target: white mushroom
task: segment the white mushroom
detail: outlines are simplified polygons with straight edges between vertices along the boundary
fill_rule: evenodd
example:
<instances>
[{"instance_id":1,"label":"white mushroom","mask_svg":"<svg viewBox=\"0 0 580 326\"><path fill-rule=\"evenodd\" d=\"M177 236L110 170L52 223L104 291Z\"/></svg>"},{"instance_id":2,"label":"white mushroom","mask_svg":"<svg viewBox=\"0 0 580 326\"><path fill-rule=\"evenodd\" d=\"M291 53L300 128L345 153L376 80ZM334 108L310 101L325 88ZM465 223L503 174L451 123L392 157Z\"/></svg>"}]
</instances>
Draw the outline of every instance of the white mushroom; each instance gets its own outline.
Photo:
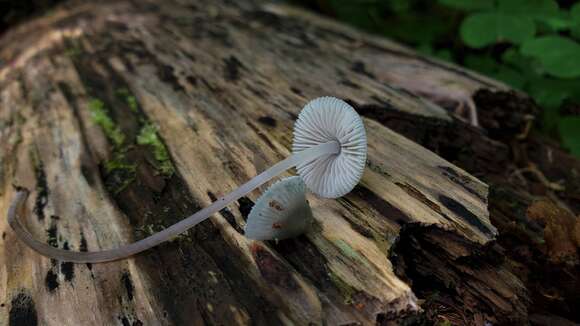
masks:
<instances>
[{"instance_id":1,"label":"white mushroom","mask_svg":"<svg viewBox=\"0 0 580 326\"><path fill-rule=\"evenodd\" d=\"M332 97L322 97L309 102L301 112L295 125L294 134L293 152L298 153L314 146L335 140L340 144L340 152L335 155L330 155L314 160L297 164L297 170L310 190L320 196L327 198L337 198L349 193L358 182L362 176L366 162L367 146L366 135L363 123L360 117L352 107L342 100Z\"/></svg>"},{"instance_id":2,"label":"white mushroom","mask_svg":"<svg viewBox=\"0 0 580 326\"><path fill-rule=\"evenodd\" d=\"M249 215L245 229L245 237L256 240L281 240L297 236L305 231L312 221L312 212L306 198L306 187L301 178L297 176L293 176L279 181L272 185L256 202Z\"/></svg>"},{"instance_id":3,"label":"white mushroom","mask_svg":"<svg viewBox=\"0 0 580 326\"><path fill-rule=\"evenodd\" d=\"M358 183L365 165L366 155L366 138L363 123L352 107L342 100L330 97L322 97L314 100L307 104L299 116L295 128L293 155L276 164L225 196L217 200L210 205L185 219L163 230L144 239L114 249L91 252L75 252L55 248L37 240L30 234L17 218L23 210L28 191L20 188L8 212L8 221L19 239L30 247L43 255L59 260L83 263L93 263L117 260L128 257L151 248L180 234L216 213L232 202L236 200L285 171L296 166L306 185L313 192L323 197L335 198L346 194Z\"/></svg>"}]
</instances>

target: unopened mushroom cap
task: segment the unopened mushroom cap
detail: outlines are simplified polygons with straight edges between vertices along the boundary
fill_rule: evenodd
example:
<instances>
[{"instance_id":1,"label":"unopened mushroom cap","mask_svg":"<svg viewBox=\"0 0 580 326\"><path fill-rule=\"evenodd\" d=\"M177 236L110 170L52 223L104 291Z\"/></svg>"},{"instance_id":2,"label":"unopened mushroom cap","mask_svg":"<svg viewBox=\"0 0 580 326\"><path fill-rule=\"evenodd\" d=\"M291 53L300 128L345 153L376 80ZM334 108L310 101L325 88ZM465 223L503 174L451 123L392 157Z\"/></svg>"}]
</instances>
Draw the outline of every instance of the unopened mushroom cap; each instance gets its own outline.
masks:
<instances>
[{"instance_id":1,"label":"unopened mushroom cap","mask_svg":"<svg viewBox=\"0 0 580 326\"><path fill-rule=\"evenodd\" d=\"M342 100L332 97L322 97L313 100L306 105L301 112L295 124L294 131L293 152L296 153L317 145L334 140L338 141L340 145L340 153L320 157L312 161L297 165L298 172L303 179L307 187L313 192L322 197L329 198L338 198L350 192L359 181L362 176L366 162L367 148L366 134L362 120L353 108Z\"/></svg>"},{"instance_id":2,"label":"unopened mushroom cap","mask_svg":"<svg viewBox=\"0 0 580 326\"><path fill-rule=\"evenodd\" d=\"M280 240L297 236L304 232L308 227L312 220L312 213L305 196L306 186L300 177L295 176L283 179L274 184L257 200L248 217L247 223L245 227L245 237L257 240L271 240L278 239Z\"/></svg>"}]
</instances>

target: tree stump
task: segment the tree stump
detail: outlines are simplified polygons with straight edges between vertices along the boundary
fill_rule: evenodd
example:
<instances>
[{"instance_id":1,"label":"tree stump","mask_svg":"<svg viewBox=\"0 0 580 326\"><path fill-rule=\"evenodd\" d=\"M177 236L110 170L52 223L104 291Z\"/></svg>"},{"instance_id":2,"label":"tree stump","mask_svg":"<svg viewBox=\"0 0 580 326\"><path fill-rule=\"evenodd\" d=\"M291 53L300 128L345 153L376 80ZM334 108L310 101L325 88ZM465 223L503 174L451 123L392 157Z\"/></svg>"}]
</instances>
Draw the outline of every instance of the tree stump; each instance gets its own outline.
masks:
<instances>
[{"instance_id":1,"label":"tree stump","mask_svg":"<svg viewBox=\"0 0 580 326\"><path fill-rule=\"evenodd\" d=\"M333 201L309 196L316 224L306 235L276 243L247 240L243 234L243 224L260 191L253 192L172 241L124 261L100 264L75 264L46 259L20 243L3 218L0 222L0 325L176 325L385 324L417 313L424 298L416 298L410 280L396 274L393 262L410 261L432 270L433 280L444 281L463 289L481 308L483 320L522 320L527 296L521 282L499 262L479 258L492 248L497 232L489 219L486 185L458 167L384 126L375 117L385 111L414 118L418 129L424 117L447 123L455 121L440 104L466 105L477 88L507 89L504 85L451 65L425 58L401 46L362 33L296 9L249 0L233 2L222 0L206 4L184 1L136 1L70 2L44 16L15 28L0 38L0 213L5 214L18 185L32 190L26 223L35 236L58 248L85 251L113 248L147 236L185 218L291 153L293 124L304 103L325 94L348 100L363 116L369 143L367 167L361 182L349 195ZM402 257L410 248L418 249L422 255Z\"/></svg>"}]
</instances>

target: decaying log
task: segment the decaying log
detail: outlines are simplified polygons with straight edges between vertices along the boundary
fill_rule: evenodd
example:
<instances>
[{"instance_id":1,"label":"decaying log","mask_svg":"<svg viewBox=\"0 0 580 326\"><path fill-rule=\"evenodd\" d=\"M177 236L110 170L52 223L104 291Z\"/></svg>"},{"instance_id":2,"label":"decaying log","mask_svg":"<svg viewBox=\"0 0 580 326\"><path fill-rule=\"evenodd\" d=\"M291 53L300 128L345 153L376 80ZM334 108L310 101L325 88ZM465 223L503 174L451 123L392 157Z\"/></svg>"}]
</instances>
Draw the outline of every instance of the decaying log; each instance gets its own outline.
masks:
<instances>
[{"instance_id":1,"label":"decaying log","mask_svg":"<svg viewBox=\"0 0 580 326\"><path fill-rule=\"evenodd\" d=\"M28 205L27 227L39 238L54 246L72 250L108 249L146 236L198 210L291 153L292 125L302 106L311 98L328 94L349 100L364 117L369 145L367 168L360 184L349 195L333 201L309 197L316 222L309 234L279 243L252 241L243 237L244 220L259 194L258 190L172 241L124 262L77 265L43 258L19 243L3 218L0 222L0 324L190 325L207 324L373 324L403 317L421 309L410 283L395 274L390 254L402 230L436 228L438 246L424 247L426 268L433 268L433 278L440 279L454 260L469 261L477 250L484 250L498 233L489 221L486 184L373 119L382 110L452 124L452 117L436 103L465 103L478 88L502 89L506 86L453 66L424 58L404 48L290 8L250 1L231 2L223 0L205 4L181 1L119 1L67 4L42 17L11 30L0 41L0 212L5 215L17 185L34 190ZM525 312L525 293L520 283L498 263L486 262L484 274L474 266L457 268L473 277L457 280L476 301L484 297L486 318L520 318Z\"/></svg>"}]
</instances>

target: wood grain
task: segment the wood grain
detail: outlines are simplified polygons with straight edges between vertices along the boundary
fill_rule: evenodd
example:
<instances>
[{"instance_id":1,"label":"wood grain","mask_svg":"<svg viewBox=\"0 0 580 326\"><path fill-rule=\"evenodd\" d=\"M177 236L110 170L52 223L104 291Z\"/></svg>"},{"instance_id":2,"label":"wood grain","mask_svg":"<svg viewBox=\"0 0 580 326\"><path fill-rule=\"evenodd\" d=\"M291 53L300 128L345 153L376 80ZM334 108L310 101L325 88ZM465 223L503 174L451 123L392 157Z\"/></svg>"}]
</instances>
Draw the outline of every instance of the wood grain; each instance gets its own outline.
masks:
<instances>
[{"instance_id":1,"label":"wood grain","mask_svg":"<svg viewBox=\"0 0 580 326\"><path fill-rule=\"evenodd\" d=\"M429 96L419 97L414 88L392 76L414 74L400 69L427 67L429 84L444 88L449 79L467 96L480 87L497 88L505 87L459 68L422 58L409 50L289 8L247 1L202 4L179 1L115 1L96 4L70 3L43 17L12 30L0 40L0 149L0 213L7 210L17 185L34 190L29 200L27 225L38 238L58 247L73 250L95 250L111 248L142 238L187 216L256 175L260 166L272 164L291 154L292 126L303 104L317 96L329 95L383 108L451 122L451 116ZM375 324L379 315L394 318L420 309L410 286L394 274L389 255L403 225L435 225L480 246L490 242L498 232L489 222L486 185L445 160L365 116L369 147L367 168L360 184L349 195L333 201L309 196L316 222L309 234L279 243L252 241L243 237L243 223L260 192L253 192L175 240L122 262L79 266L45 259L20 244L3 219L0 223L0 324L16 325L21 320L44 325L82 324L107 325L298 324ZM141 142L146 126L156 126L155 144ZM170 162L155 153L165 150ZM160 168L170 163L170 171Z\"/></svg>"}]
</instances>

